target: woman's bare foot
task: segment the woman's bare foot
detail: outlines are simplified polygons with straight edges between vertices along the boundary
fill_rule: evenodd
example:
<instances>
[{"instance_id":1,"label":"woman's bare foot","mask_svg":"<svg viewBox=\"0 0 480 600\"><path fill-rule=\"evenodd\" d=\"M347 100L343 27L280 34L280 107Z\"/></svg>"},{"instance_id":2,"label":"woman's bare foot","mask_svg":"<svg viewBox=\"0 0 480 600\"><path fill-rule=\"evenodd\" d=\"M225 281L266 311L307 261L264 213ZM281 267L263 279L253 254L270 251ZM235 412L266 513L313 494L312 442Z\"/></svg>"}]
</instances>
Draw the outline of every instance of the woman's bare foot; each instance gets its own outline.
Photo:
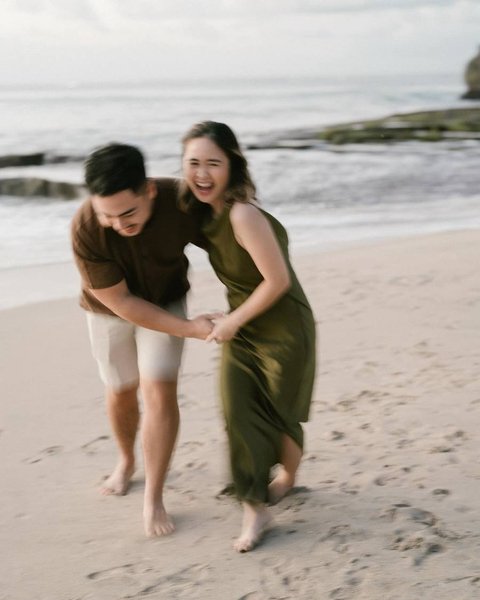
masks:
<instances>
[{"instance_id":1,"label":"woman's bare foot","mask_svg":"<svg viewBox=\"0 0 480 600\"><path fill-rule=\"evenodd\" d=\"M106 478L101 487L101 491L102 495L125 495L128 490L129 484L135 470L134 464L129 464L119 463L115 468L112 474L107 478Z\"/></svg>"},{"instance_id":2,"label":"woman's bare foot","mask_svg":"<svg viewBox=\"0 0 480 600\"><path fill-rule=\"evenodd\" d=\"M174 523L166 512L162 502L152 505L146 502L144 506L144 526L147 537L158 537L171 534L175 529Z\"/></svg>"},{"instance_id":3,"label":"woman's bare foot","mask_svg":"<svg viewBox=\"0 0 480 600\"><path fill-rule=\"evenodd\" d=\"M243 504L244 510L242 528L240 536L234 543L234 549L239 552L244 553L253 550L261 541L265 533L271 526L272 522L272 518L268 510L264 504L255 505L245 502Z\"/></svg>"},{"instance_id":4,"label":"woman's bare foot","mask_svg":"<svg viewBox=\"0 0 480 600\"><path fill-rule=\"evenodd\" d=\"M287 473L283 467L280 467L279 471L275 477L271 482L268 487L269 493L269 501L272 505L276 504L283 498L292 490L294 483L291 476Z\"/></svg>"}]
</instances>

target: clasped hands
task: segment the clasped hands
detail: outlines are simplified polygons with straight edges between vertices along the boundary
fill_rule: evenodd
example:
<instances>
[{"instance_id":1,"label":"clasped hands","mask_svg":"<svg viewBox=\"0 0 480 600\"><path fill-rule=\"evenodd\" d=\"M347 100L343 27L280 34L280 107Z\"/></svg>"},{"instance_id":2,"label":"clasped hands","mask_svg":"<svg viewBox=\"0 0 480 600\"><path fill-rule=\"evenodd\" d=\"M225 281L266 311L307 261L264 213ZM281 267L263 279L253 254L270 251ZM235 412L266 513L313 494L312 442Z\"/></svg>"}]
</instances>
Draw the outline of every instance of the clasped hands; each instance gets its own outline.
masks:
<instances>
[{"instance_id":1,"label":"clasped hands","mask_svg":"<svg viewBox=\"0 0 480 600\"><path fill-rule=\"evenodd\" d=\"M232 314L217 313L209 316L213 327L209 335L205 339L206 342L214 341L218 343L226 342L233 338L239 329L239 325Z\"/></svg>"},{"instance_id":2,"label":"clasped hands","mask_svg":"<svg viewBox=\"0 0 480 600\"><path fill-rule=\"evenodd\" d=\"M226 342L234 337L240 327L240 324L233 313L227 314L218 312L200 315L189 321L193 329L193 333L189 333L188 337L194 337L198 339L202 339L208 342L215 341L218 343Z\"/></svg>"}]
</instances>

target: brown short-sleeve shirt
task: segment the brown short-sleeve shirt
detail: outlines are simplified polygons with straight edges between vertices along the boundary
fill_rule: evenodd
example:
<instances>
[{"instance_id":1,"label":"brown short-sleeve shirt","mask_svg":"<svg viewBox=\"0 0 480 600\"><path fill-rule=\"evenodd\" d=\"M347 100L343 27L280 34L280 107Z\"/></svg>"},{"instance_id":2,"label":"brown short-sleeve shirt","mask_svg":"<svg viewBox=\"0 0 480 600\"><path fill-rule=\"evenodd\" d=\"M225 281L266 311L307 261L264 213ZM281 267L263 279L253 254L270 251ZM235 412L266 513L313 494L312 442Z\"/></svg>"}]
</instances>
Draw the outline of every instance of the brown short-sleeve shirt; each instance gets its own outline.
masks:
<instances>
[{"instance_id":1,"label":"brown short-sleeve shirt","mask_svg":"<svg viewBox=\"0 0 480 600\"><path fill-rule=\"evenodd\" d=\"M158 191L151 216L140 233L136 236L128 237L121 236L110 227L104 227L99 223L89 198L80 206L72 221L72 242L74 258L81 276L82 286L80 305L87 310L108 314L113 313L96 299L89 290L106 288L117 284L124 279L131 293L159 306L164 306L183 297L190 287L187 279L188 261L184 253L185 246L191 242L204 248L205 244L199 227L193 218L179 209L177 202L177 180L172 178L155 179Z\"/></svg>"}]
</instances>

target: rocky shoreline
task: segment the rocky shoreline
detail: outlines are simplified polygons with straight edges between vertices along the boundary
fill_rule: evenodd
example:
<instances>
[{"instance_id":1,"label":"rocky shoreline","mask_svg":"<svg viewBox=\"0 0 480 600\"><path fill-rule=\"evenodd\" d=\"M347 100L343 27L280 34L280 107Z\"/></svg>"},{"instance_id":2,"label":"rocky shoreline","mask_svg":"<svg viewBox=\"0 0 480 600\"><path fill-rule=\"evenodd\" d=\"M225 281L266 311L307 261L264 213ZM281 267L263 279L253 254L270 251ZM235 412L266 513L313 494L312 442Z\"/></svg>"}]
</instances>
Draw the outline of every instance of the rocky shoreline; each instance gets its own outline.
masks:
<instances>
[{"instance_id":1,"label":"rocky shoreline","mask_svg":"<svg viewBox=\"0 0 480 600\"><path fill-rule=\"evenodd\" d=\"M40 166L50 164L54 164L83 161L84 157L78 156L58 155L47 151L38 152L25 154L12 154L0 156L0 168L35 166Z\"/></svg>"},{"instance_id":2,"label":"rocky shoreline","mask_svg":"<svg viewBox=\"0 0 480 600\"><path fill-rule=\"evenodd\" d=\"M6 196L28 198L64 199L65 200L76 199L84 195L85 187L79 184L63 181L50 180L42 177L32 176L18 176L0 178L0 196ZM0 169L21 169L25 167L32 167L68 163L77 163L82 161L84 157L76 156L58 155L48 151L43 151L27 154L12 154L0 156Z\"/></svg>"},{"instance_id":3,"label":"rocky shoreline","mask_svg":"<svg viewBox=\"0 0 480 600\"><path fill-rule=\"evenodd\" d=\"M480 108L470 107L429 111L424 111L392 115L378 119L358 121L318 128L299 129L284 132L277 135L270 135L259 141L248 146L249 150L290 148L299 150L322 146L326 144L338 145L347 144L379 144L410 141L433 142L448 140L480 140Z\"/></svg>"},{"instance_id":4,"label":"rocky shoreline","mask_svg":"<svg viewBox=\"0 0 480 600\"><path fill-rule=\"evenodd\" d=\"M0 196L8 196L26 198L32 198L37 197L42 198L61 199L68 200L80 198L85 194L85 187L81 185L68 182L58 181L54 181L37 177L18 177L12 178L0 179Z\"/></svg>"},{"instance_id":5,"label":"rocky shoreline","mask_svg":"<svg viewBox=\"0 0 480 600\"><path fill-rule=\"evenodd\" d=\"M359 121L315 128L289 130L265 135L259 141L247 145L247 150L284 149L300 150L349 144L379 144L398 143L407 141L434 142L449 140L480 140L480 107L468 107L466 108L449 108L442 110L424 111L391 115L383 118ZM61 181L52 181L41 177L19 176L0 179L0 195L29 198L36 197L69 200L79 198L86 193L83 185ZM48 152L39 152L31 154L0 156L0 168L33 166L80 161L84 158L55 155Z\"/></svg>"}]
</instances>

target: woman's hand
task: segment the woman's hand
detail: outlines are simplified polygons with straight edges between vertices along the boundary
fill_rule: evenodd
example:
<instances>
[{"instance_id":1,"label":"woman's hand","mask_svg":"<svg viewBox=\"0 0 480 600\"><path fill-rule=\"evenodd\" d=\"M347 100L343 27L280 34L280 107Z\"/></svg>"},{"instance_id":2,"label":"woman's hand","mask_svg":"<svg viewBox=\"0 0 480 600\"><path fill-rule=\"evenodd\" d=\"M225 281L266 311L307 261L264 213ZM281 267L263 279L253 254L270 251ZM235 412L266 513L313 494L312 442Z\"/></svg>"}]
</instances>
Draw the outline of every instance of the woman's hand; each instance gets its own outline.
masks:
<instances>
[{"instance_id":1,"label":"woman's hand","mask_svg":"<svg viewBox=\"0 0 480 600\"><path fill-rule=\"evenodd\" d=\"M208 343L213 340L219 343L225 342L231 340L236 334L239 328L239 325L233 315L223 315L213 320L213 328L209 335L205 338Z\"/></svg>"}]
</instances>

